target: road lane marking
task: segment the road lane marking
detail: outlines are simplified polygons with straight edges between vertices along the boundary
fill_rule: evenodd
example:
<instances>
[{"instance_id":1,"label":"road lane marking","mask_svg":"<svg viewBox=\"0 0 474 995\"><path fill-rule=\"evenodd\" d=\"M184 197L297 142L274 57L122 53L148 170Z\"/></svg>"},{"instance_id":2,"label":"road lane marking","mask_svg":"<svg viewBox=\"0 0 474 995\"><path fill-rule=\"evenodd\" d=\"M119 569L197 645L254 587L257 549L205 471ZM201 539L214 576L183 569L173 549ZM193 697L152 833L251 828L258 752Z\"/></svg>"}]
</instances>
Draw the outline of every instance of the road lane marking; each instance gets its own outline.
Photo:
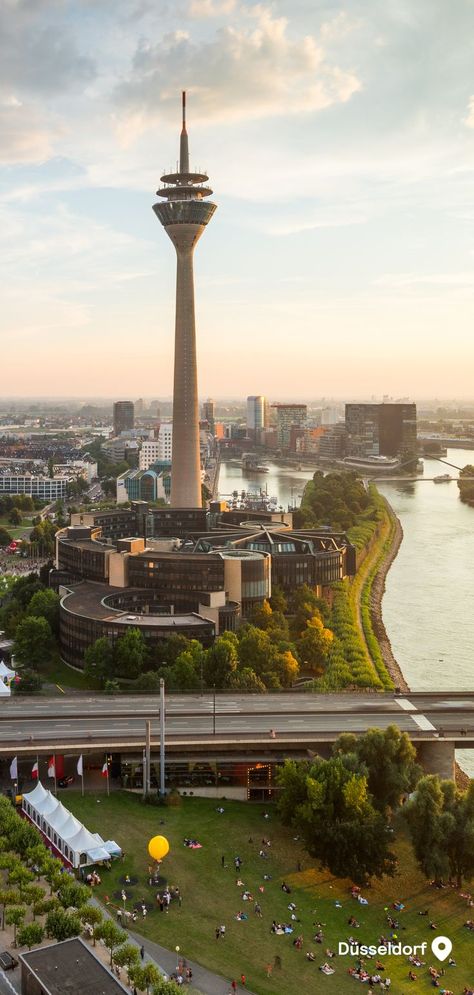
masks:
<instances>
[{"instance_id":1,"label":"road lane marking","mask_svg":"<svg viewBox=\"0 0 474 995\"><path fill-rule=\"evenodd\" d=\"M397 698L395 699L400 708L406 711L416 711L417 709L415 705L412 702L405 698Z\"/></svg>"},{"instance_id":2,"label":"road lane marking","mask_svg":"<svg viewBox=\"0 0 474 995\"><path fill-rule=\"evenodd\" d=\"M436 731L436 727L423 715L411 715L411 717L416 724L421 730L426 731Z\"/></svg>"}]
</instances>

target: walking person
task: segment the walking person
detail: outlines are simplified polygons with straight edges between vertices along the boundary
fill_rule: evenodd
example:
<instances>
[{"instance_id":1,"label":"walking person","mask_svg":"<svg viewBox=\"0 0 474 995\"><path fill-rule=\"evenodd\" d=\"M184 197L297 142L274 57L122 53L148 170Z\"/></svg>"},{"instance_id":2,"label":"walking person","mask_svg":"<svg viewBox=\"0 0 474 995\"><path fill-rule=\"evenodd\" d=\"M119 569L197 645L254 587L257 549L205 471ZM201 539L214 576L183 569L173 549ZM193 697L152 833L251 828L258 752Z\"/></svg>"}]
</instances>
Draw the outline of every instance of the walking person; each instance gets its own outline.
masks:
<instances>
[{"instance_id":1,"label":"walking person","mask_svg":"<svg viewBox=\"0 0 474 995\"><path fill-rule=\"evenodd\" d=\"M223 869L225 866L225 855L222 855L221 858L221 865Z\"/></svg>"},{"instance_id":2,"label":"walking person","mask_svg":"<svg viewBox=\"0 0 474 995\"><path fill-rule=\"evenodd\" d=\"M140 949L140 956L142 961L144 960L145 956L145 949L143 945L142 945Z\"/></svg>"}]
</instances>

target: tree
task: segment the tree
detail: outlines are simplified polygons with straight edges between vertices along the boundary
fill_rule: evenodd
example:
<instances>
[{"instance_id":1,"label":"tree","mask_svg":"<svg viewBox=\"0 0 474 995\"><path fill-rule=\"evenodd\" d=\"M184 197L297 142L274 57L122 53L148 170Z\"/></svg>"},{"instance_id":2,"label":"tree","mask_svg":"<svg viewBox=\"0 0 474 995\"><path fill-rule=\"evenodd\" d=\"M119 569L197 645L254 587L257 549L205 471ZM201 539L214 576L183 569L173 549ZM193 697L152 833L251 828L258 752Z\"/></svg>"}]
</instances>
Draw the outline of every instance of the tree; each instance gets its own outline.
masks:
<instances>
[{"instance_id":1,"label":"tree","mask_svg":"<svg viewBox=\"0 0 474 995\"><path fill-rule=\"evenodd\" d=\"M6 910L5 919L7 925L13 925L14 929L13 946L16 947L17 927L22 924L26 913L26 909L22 907L13 907Z\"/></svg>"},{"instance_id":2,"label":"tree","mask_svg":"<svg viewBox=\"0 0 474 995\"><path fill-rule=\"evenodd\" d=\"M236 672L239 660L238 655L238 641L234 633L224 633L222 636L218 637L210 648L205 656L204 667L204 677L208 687L225 688L230 686L232 675Z\"/></svg>"},{"instance_id":3,"label":"tree","mask_svg":"<svg viewBox=\"0 0 474 995\"><path fill-rule=\"evenodd\" d=\"M110 952L110 967L113 963L113 953L115 949L125 942L127 938L127 933L119 927L110 919L104 919L97 931L98 938L102 939L105 945Z\"/></svg>"},{"instance_id":4,"label":"tree","mask_svg":"<svg viewBox=\"0 0 474 995\"><path fill-rule=\"evenodd\" d=\"M127 942L115 950L113 957L114 963L122 967L126 967L128 972L133 965L139 965L140 957L139 951L136 945L131 943Z\"/></svg>"},{"instance_id":5,"label":"tree","mask_svg":"<svg viewBox=\"0 0 474 995\"><path fill-rule=\"evenodd\" d=\"M17 508L13 508L10 514L8 519L9 523L15 526L20 526L22 522L22 517L21 513Z\"/></svg>"},{"instance_id":6,"label":"tree","mask_svg":"<svg viewBox=\"0 0 474 995\"><path fill-rule=\"evenodd\" d=\"M15 889L9 888L2 888L0 891L0 903L2 907L2 930L5 930L5 911L7 906L16 904L20 898L19 893Z\"/></svg>"},{"instance_id":7,"label":"tree","mask_svg":"<svg viewBox=\"0 0 474 995\"><path fill-rule=\"evenodd\" d=\"M149 691L158 690L160 686L160 675L155 671L147 671L141 674L136 683L135 688L138 690L147 690Z\"/></svg>"},{"instance_id":8,"label":"tree","mask_svg":"<svg viewBox=\"0 0 474 995\"><path fill-rule=\"evenodd\" d=\"M12 683L12 693L15 695L22 695L24 696L37 695L41 693L43 684L41 677L35 671L28 669L22 669L21 674L21 679Z\"/></svg>"},{"instance_id":9,"label":"tree","mask_svg":"<svg viewBox=\"0 0 474 995\"><path fill-rule=\"evenodd\" d=\"M31 885L35 879L34 873L20 863L15 868L10 871L9 876L9 884L13 884L18 886L20 897L20 901L24 901L24 891L27 885Z\"/></svg>"},{"instance_id":10,"label":"tree","mask_svg":"<svg viewBox=\"0 0 474 995\"><path fill-rule=\"evenodd\" d=\"M438 776L427 776L419 781L415 794L404 809L404 814L407 820L416 857L421 869L429 879L455 878L459 888L464 880L469 881L474 877L474 785L472 781L466 793L459 791L453 781L440 780ZM425 852L426 845L430 848L430 852Z\"/></svg>"},{"instance_id":11,"label":"tree","mask_svg":"<svg viewBox=\"0 0 474 995\"><path fill-rule=\"evenodd\" d=\"M257 676L252 668L249 667L245 667L233 673L230 679L230 687L236 690L245 691L255 693L263 693L266 689L264 682Z\"/></svg>"},{"instance_id":12,"label":"tree","mask_svg":"<svg viewBox=\"0 0 474 995\"><path fill-rule=\"evenodd\" d=\"M44 929L39 923L33 922L21 927L18 933L18 940L19 946L27 946L29 951L34 945L40 944L44 938Z\"/></svg>"},{"instance_id":13,"label":"tree","mask_svg":"<svg viewBox=\"0 0 474 995\"><path fill-rule=\"evenodd\" d=\"M88 923L92 928L92 933L93 945L95 946L100 926L103 921L103 914L97 906L85 905L80 908L79 913L80 918L83 923Z\"/></svg>"},{"instance_id":14,"label":"tree","mask_svg":"<svg viewBox=\"0 0 474 995\"><path fill-rule=\"evenodd\" d=\"M85 667L85 673L87 677L98 681L100 688L104 686L106 680L112 677L114 672L113 649L111 644L105 636L98 639L88 647L84 655Z\"/></svg>"},{"instance_id":15,"label":"tree","mask_svg":"<svg viewBox=\"0 0 474 995\"><path fill-rule=\"evenodd\" d=\"M158 991L160 991L160 985L163 980L162 976L157 967L151 961L142 966L138 965L133 967L129 973L133 984L142 991L146 991L146 995L150 995L153 986L158 986Z\"/></svg>"},{"instance_id":16,"label":"tree","mask_svg":"<svg viewBox=\"0 0 474 995\"><path fill-rule=\"evenodd\" d=\"M284 615L286 615L288 611L288 603L282 588L277 585L272 585L272 593L270 602L273 612L279 611Z\"/></svg>"},{"instance_id":17,"label":"tree","mask_svg":"<svg viewBox=\"0 0 474 995\"><path fill-rule=\"evenodd\" d=\"M72 907L79 909L86 905L90 898L90 891L86 886L72 880L66 875L62 875L62 879L58 891L58 897L62 905L65 909Z\"/></svg>"},{"instance_id":18,"label":"tree","mask_svg":"<svg viewBox=\"0 0 474 995\"><path fill-rule=\"evenodd\" d=\"M302 668L316 674L322 674L324 669L334 636L333 632L325 627L319 616L315 615L310 619L306 621L306 627L296 644L297 649L301 662Z\"/></svg>"},{"instance_id":19,"label":"tree","mask_svg":"<svg viewBox=\"0 0 474 995\"><path fill-rule=\"evenodd\" d=\"M28 615L32 616L45 618L49 624L52 632L56 637L59 633L60 596L51 589L46 589L35 592L28 606Z\"/></svg>"},{"instance_id":20,"label":"tree","mask_svg":"<svg viewBox=\"0 0 474 995\"><path fill-rule=\"evenodd\" d=\"M349 877L357 883L366 885L372 876L394 875L396 859L388 847L389 828L385 819L373 806L367 787L367 777L352 769L350 757L337 756L325 761L318 758L308 766L306 762L301 770L298 762L287 761L277 776L282 789L279 807L283 819L302 835L308 852L337 877Z\"/></svg>"},{"instance_id":21,"label":"tree","mask_svg":"<svg viewBox=\"0 0 474 995\"><path fill-rule=\"evenodd\" d=\"M14 651L17 661L36 670L42 670L50 658L52 647L52 637L51 628L45 618L28 616L19 623L16 630L14 645Z\"/></svg>"},{"instance_id":22,"label":"tree","mask_svg":"<svg viewBox=\"0 0 474 995\"><path fill-rule=\"evenodd\" d=\"M189 640L181 634L176 633L171 635L167 639L159 640L156 646L155 653L155 659L157 666L167 665L172 665L180 654L188 649Z\"/></svg>"},{"instance_id":23,"label":"tree","mask_svg":"<svg viewBox=\"0 0 474 995\"><path fill-rule=\"evenodd\" d=\"M78 916L73 914L69 914L62 908L56 908L49 912L46 919L46 934L60 942L68 938L78 936L81 931L81 922Z\"/></svg>"},{"instance_id":24,"label":"tree","mask_svg":"<svg viewBox=\"0 0 474 995\"><path fill-rule=\"evenodd\" d=\"M0 528L0 547L5 547L9 545L12 541L12 537L10 533L2 526Z\"/></svg>"},{"instance_id":25,"label":"tree","mask_svg":"<svg viewBox=\"0 0 474 995\"><path fill-rule=\"evenodd\" d=\"M333 748L333 754L355 753L359 764L368 773L368 787L377 808L383 811L387 809L395 809L399 806L401 797L412 792L421 776L421 768L416 761L416 750L411 742L407 733L402 733L397 726L391 725L384 730L370 729L362 736L358 738L346 733L336 741Z\"/></svg>"},{"instance_id":26,"label":"tree","mask_svg":"<svg viewBox=\"0 0 474 995\"><path fill-rule=\"evenodd\" d=\"M293 629L296 634L301 634L305 629L306 622L315 616L319 616L326 625L329 621L330 611L327 602L323 599L319 598L313 588L306 584L303 584L295 589L291 597L291 610L294 616L293 623Z\"/></svg>"},{"instance_id":27,"label":"tree","mask_svg":"<svg viewBox=\"0 0 474 995\"><path fill-rule=\"evenodd\" d=\"M140 674L147 659L148 653L143 635L138 628L132 628L127 630L123 636L119 638L115 646L115 674L120 677L131 679L137 678Z\"/></svg>"}]
</instances>

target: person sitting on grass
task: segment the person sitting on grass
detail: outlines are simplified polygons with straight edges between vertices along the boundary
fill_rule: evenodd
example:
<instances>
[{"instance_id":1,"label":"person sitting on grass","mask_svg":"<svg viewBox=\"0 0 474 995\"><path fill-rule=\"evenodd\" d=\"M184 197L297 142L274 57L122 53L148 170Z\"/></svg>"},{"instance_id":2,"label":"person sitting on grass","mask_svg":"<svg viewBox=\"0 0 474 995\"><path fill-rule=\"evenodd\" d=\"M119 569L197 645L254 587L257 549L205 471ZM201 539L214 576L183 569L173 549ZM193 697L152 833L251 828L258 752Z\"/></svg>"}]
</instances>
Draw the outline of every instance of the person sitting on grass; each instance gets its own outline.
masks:
<instances>
[{"instance_id":1,"label":"person sitting on grass","mask_svg":"<svg viewBox=\"0 0 474 995\"><path fill-rule=\"evenodd\" d=\"M331 975L335 973L335 972L334 968L330 966L326 961L324 964L320 966L319 970L326 975Z\"/></svg>"}]
</instances>

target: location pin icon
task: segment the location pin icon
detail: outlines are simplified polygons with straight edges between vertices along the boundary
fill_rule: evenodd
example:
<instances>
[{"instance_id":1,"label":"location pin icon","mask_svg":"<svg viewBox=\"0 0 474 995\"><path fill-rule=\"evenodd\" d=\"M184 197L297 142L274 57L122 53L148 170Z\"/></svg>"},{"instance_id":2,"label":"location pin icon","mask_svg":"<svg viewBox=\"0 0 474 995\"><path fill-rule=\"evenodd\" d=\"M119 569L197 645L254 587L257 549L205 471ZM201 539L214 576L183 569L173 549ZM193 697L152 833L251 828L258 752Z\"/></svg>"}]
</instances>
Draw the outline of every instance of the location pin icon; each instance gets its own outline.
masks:
<instances>
[{"instance_id":1,"label":"location pin icon","mask_svg":"<svg viewBox=\"0 0 474 995\"><path fill-rule=\"evenodd\" d=\"M431 946L432 951L439 961L444 961L449 956L452 950L452 943L450 939L444 936L438 936L432 941Z\"/></svg>"}]
</instances>

